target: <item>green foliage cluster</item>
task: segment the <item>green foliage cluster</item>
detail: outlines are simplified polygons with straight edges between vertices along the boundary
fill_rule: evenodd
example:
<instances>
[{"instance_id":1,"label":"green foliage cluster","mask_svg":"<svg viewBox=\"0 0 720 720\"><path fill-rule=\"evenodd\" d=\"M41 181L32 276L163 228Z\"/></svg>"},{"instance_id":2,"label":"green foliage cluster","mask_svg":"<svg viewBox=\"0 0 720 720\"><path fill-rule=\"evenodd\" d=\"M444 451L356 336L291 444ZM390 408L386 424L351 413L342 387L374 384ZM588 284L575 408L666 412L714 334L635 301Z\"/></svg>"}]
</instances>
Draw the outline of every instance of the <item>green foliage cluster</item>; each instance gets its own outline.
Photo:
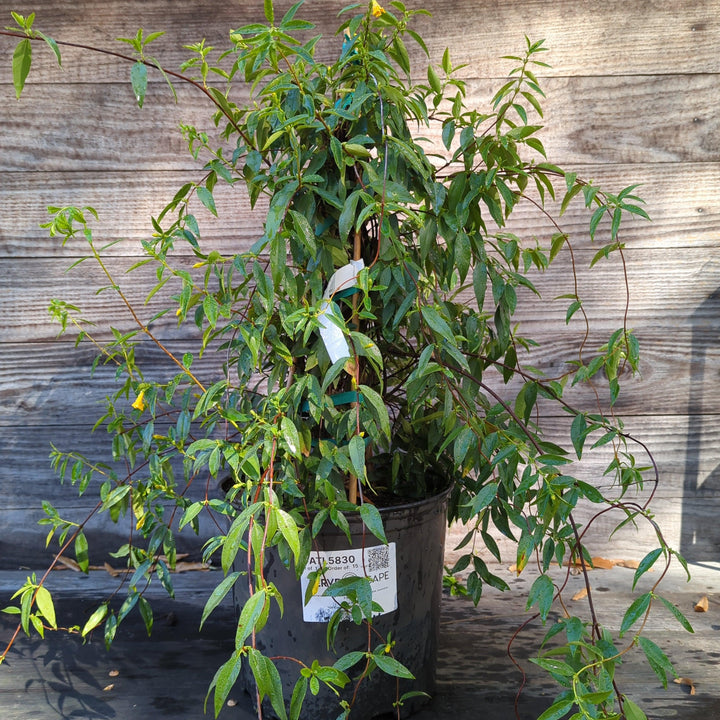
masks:
<instances>
[{"instance_id":1,"label":"green foliage cluster","mask_svg":"<svg viewBox=\"0 0 720 720\"><path fill-rule=\"evenodd\" d=\"M378 504L429 496L451 486L450 519L467 523L466 552L449 571L448 587L479 602L484 585L508 589L482 557L499 556L497 533L516 543L518 573L533 561L541 570L527 601L545 623L561 590L549 575L552 563L592 565L574 511L581 502L618 510L624 523L653 522L646 505L627 500L644 481L629 438L613 410L622 369L637 369L639 343L624 321L597 351L586 348L587 320L579 293L566 296L566 322L581 323L580 339L562 378L546 378L522 360L536 342L520 334L514 316L521 305L547 306L533 280L573 252L574 242L558 223L571 202L587 207L589 242L606 237L590 265L622 251L619 227L625 215L647 217L632 185L613 195L550 162L540 139L543 95L536 73L545 68L543 43L527 40L523 54L507 57L513 69L485 112L466 106L466 87L448 52L417 81L406 42L428 49L411 24L416 12L395 1L388 8L352 6L341 12L342 49L335 63L318 62L311 24L297 17L301 2L276 19L271 0L265 0L266 21L233 30L222 54L199 42L179 73L164 69L146 51L158 32L120 39L130 48L132 94L143 107L149 69L198 88L211 102L212 128L182 127L190 152L203 166L199 177L184 184L156 219L135 271L150 265L157 278L146 299L172 296L171 302L152 318L131 304L92 234L93 208L54 207L47 231L64 242L85 242L89 251L81 262L94 262L106 276L105 293L113 293L138 326L100 341L77 307L55 299L50 308L61 329L97 346L99 363L115 364L118 383L98 424L112 434L113 462L99 463L54 448L52 458L60 477L99 497L98 510L116 519L134 513L136 536L116 553L132 568L129 595L118 611L105 602L82 629L83 636L101 626L109 643L122 619L137 606L150 631L153 613L142 592L154 577L171 593L176 532L198 528L201 514L229 518L229 529L208 541L205 559L218 558L225 575L206 605L202 623L245 573L236 569L247 556L253 590L239 617L235 650L210 687L217 714L246 662L280 718L298 718L306 692L317 693L320 683L343 688L354 665L406 678L409 672L393 658L391 644L341 658L334 667L303 666L287 708L275 663L256 648L254 638L282 597L262 573L265 549L275 545L289 567L302 571L324 522L348 530L347 514L359 512L369 531L385 542ZM638 644L664 683L671 666L659 647L636 632L623 650L593 614L589 621L567 616L549 628L546 642L562 640L536 658L564 689L542 719L646 717L614 684L614 670L625 651ZM200 230L203 212L218 215L217 186L245 184L253 208L264 213L263 233L248 251L223 255ZM12 60L18 97L30 70L33 40L46 40L59 59L61 44L33 29L33 18L13 14L20 40ZM55 626L51 596L33 577L20 592L22 628ZM352 621L370 623L375 607L366 577L333 585ZM44 521L87 569L85 527L63 519L48 504ZM555 229L546 241L521 238L507 230L508 217L524 203ZM612 448L606 493L574 472L574 463L598 448ZM608 405L581 412L563 399L567 388L579 383L607 384ZM177 353L150 329L176 316L178 324L195 326L196 349ZM657 599L689 630L687 620L652 588L633 603L622 620L620 636L631 633ZM163 380L145 374L135 350L149 343L163 351L174 374ZM570 430L563 447L545 438L543 402L567 412ZM673 554L657 528L658 546L641 562L636 581L659 559L668 564ZM348 349L334 360L319 332L326 325L337 330ZM354 261L353 282L325 297L332 274ZM211 377L195 368L207 356L215 359ZM204 500L191 500L191 485L206 487ZM228 494L218 498L211 490L220 481ZM192 269L181 261L190 251L196 260Z\"/></svg>"}]
</instances>

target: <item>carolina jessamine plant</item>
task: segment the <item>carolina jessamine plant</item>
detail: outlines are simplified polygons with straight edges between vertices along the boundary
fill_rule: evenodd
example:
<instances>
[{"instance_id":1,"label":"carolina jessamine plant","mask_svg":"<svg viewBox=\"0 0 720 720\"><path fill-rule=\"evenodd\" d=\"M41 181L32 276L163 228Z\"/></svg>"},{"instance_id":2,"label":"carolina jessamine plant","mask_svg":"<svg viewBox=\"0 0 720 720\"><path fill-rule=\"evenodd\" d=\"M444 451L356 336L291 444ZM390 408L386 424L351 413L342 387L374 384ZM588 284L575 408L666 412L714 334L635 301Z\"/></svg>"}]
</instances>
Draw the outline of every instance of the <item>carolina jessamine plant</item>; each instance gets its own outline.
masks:
<instances>
[{"instance_id":1,"label":"carolina jessamine plant","mask_svg":"<svg viewBox=\"0 0 720 720\"><path fill-rule=\"evenodd\" d=\"M448 50L420 81L412 72L406 41L428 49L410 24L417 13L396 2L343 9L337 61L319 62L311 24L297 18L298 2L279 20L265 0L265 21L230 31L230 47L220 53L200 42L177 73L148 55L148 46L161 32L125 38L134 97L143 107L149 71L160 71L169 84L187 82L208 98L213 123L181 128L199 168L155 218L134 271L152 268L156 280L146 293L161 308L151 313L131 302L91 228L95 212L89 207L50 208L49 233L67 243L86 243L84 262L96 263L106 277L105 288L136 323L134 331L105 334L85 323L77 306L55 299L50 310L62 329L97 347L97 363L115 364L117 381L97 425L113 436L113 464L53 448L52 461L62 478L99 497L97 511L133 519L133 540L117 550L133 571L122 606L103 603L81 631L84 636L102 625L109 644L123 618L137 606L150 628L153 614L143 592L154 576L171 594L176 532L197 529L201 513L230 518L229 530L207 540L205 559L218 558L225 575L203 611L203 623L243 574L232 567L246 557L251 594L239 618L236 651L213 680L215 712L219 712L244 662L250 662L261 698L268 695L278 716L297 718L307 689L316 693L320 683L343 687L353 663L405 677L390 644L327 667L303 665L289 709L282 698L277 667L254 645L272 604L284 601L264 576L263 555L270 545L299 573L307 563L314 537L325 522L347 530L347 515L358 511L370 532L385 540L379 506L451 489L450 518L467 524L466 552L449 571L448 586L479 601L485 585L508 589L486 562L491 555L500 560L498 533L514 544L518 573L532 561L539 571L527 601L544 623L563 588L548 573L553 563L586 571L592 562L584 540L596 517L613 511L622 523L652 522L659 543L640 562L635 583L660 559L667 566L675 555L635 491L657 480L657 469L640 466L632 447L646 448L627 434L614 411L622 369L637 369L639 343L622 316L610 337L591 350L589 324L578 289L560 300L541 296L535 279L559 263L561 273L582 274L574 255L577 243L600 243L589 268L615 253L624 262L619 227L626 214L647 218L633 185L612 194L549 161L540 137L543 93L535 73L545 68L543 42L529 41L485 112L466 106L466 87ZM664 684L672 667L662 650L636 630L658 600L689 630L688 622L673 605L656 594L656 585L633 602L619 624L625 647L603 627L590 604L589 618L565 617L550 627L546 640L557 644L536 659L564 688L543 718L645 718L645 713L614 684L614 669L624 653L638 644ZM561 377L547 378L527 362L537 342L521 333L515 313L539 312L557 301L566 302L565 322L582 328ZM201 230L202 214L218 215L215 192L219 184L245 185L252 207L264 217L262 232L250 249L223 254ZM12 13L17 26L2 34L20 38L13 57L13 75L18 98L29 74L33 42L44 39L59 59L63 44L34 29L34 18ZM52 597L34 577L19 592L20 629L56 627ZM87 570L86 524L65 520L47 503L45 521L65 552L73 546L80 567ZM373 623L367 578L344 585L346 611L355 622ZM548 237L521 238L508 227L514 209L523 205L536 209ZM572 239L559 222L570 203L582 203L588 211L588 234ZM582 475L576 466L592 451L611 450L602 485ZM162 337L163 322L194 326L195 349L180 351ZM138 347L159 347L171 371L166 377L151 376L138 361ZM588 382L597 390L598 407L577 408L566 399L566 389ZM554 406L569 417L566 439L546 435L544 421ZM574 517L580 504L600 508L583 526ZM211 491L221 481L225 497Z\"/></svg>"}]
</instances>

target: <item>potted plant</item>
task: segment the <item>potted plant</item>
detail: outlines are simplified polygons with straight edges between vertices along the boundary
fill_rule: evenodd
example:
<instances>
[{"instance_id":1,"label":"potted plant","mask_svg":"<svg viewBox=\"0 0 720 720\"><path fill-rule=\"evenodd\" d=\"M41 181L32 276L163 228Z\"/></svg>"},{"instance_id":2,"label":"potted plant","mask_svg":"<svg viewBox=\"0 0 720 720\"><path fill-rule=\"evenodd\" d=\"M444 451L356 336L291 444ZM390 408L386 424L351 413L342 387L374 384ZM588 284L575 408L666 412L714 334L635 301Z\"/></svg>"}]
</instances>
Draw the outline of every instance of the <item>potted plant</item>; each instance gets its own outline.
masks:
<instances>
[{"instance_id":1,"label":"potted plant","mask_svg":"<svg viewBox=\"0 0 720 720\"><path fill-rule=\"evenodd\" d=\"M479 602L484 585L508 588L482 558L500 557L497 532L512 543L518 573L534 558L540 571L527 600L544 622L562 589L548 575L551 564L588 569L585 533L595 518L612 508L625 521L653 520L633 494L645 481L632 447L646 448L625 433L613 410L622 370L638 367L638 342L621 316L616 331L590 349L588 322L578 290L565 298L565 319L583 327L561 377L547 378L527 361L535 344L515 322L520 309L540 314L553 302L535 289L541 273L590 271L568 262L576 242L598 242L592 266L623 248L618 229L625 215L647 217L632 185L612 194L551 163L539 138L543 93L534 72L542 67L543 43L529 41L486 110L466 107L465 86L448 52L416 82L405 43L427 47L411 25L416 13L399 2L350 6L341 12L336 61L319 62L311 24L298 18L299 2L277 18L271 0L265 0L265 21L231 30L229 48L215 59L201 42L178 73L162 67L147 52L157 33L126 38L133 94L142 107L149 70L160 71L169 83L187 82L208 97L212 126L181 128L201 171L182 186L156 218L135 269L153 267L155 280L146 293L158 309L147 312L131 303L92 234L93 208L52 208L47 231L67 242L87 243L87 262L96 262L137 329L105 341L84 323L77 307L55 299L50 308L63 330L97 346L99 362L117 365L117 379L99 423L113 435L113 461L124 460L127 471L56 449L51 456L60 474L99 494L99 512L136 518L135 538L117 551L133 572L123 604L103 603L82 628L83 635L103 629L108 644L125 616L135 609L152 618L143 590L153 577L171 590L177 531L197 528L201 513L227 519L227 526L205 545L205 558L219 563L224 573L203 612L202 622L231 590L240 598L235 652L216 674L211 687L216 714L242 671L253 677L259 716L265 699L279 718L323 717L325 694L337 707L329 717L372 717L382 704L400 715L432 688L432 671L424 672L435 652L445 520L467 524L466 552L448 572L447 585ZM663 652L636 629L653 604L659 601L687 628L687 620L652 589L635 600L619 623L628 645L623 649L595 617L562 619L547 632L557 645L537 658L562 687L545 717L644 718L644 712L613 683L614 668L628 648L639 644L663 682L672 668ZM263 232L249 251L223 255L202 232L202 214L218 214L214 191L222 183L245 186L252 206L264 216ZM12 13L18 27L2 33L20 37L12 62L18 97L29 71L33 41L46 41L59 58L62 44L33 28L34 18ZM32 577L18 592L20 628L56 626L51 593ZM48 508L47 523L86 568L85 523L75 525ZM550 232L540 240L516 237L508 226L518 206L534 207ZM562 231L558 218L573 201L588 208L588 237L575 240ZM577 467L591 450L609 451L606 474L616 481L598 488ZM270 633L319 632L310 655L291 654ZM148 345L160 349L171 371L165 378L146 375L138 358ZM194 349L177 349L156 330L171 322L193 328ZM568 387L590 382L597 391L597 407L577 408L566 399ZM657 561L677 556L657 530L658 543L639 564L635 582ZM565 440L547 435L543 420L549 405L568 414ZM581 527L574 514L579 504L597 505L597 514ZM192 497L198 484L222 489ZM412 561L411 580L401 572Z\"/></svg>"}]
</instances>

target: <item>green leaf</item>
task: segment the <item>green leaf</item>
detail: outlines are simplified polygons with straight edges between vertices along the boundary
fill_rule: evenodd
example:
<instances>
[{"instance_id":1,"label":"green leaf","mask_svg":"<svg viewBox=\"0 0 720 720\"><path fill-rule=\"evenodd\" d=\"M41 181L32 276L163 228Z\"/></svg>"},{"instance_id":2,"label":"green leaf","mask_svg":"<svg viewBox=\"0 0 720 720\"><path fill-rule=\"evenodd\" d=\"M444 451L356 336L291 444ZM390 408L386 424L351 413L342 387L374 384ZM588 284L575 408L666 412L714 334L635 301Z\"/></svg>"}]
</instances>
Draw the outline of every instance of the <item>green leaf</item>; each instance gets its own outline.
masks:
<instances>
[{"instance_id":1,"label":"green leaf","mask_svg":"<svg viewBox=\"0 0 720 720\"><path fill-rule=\"evenodd\" d=\"M28 39L23 39L18 43L13 54L12 64L13 80L16 93L16 98L19 99L24 88L25 82L30 70L32 59L32 52L31 41Z\"/></svg>"},{"instance_id":2,"label":"green leaf","mask_svg":"<svg viewBox=\"0 0 720 720\"><path fill-rule=\"evenodd\" d=\"M472 513L476 515L480 513L485 508L490 505L495 498L497 493L498 486L498 482L493 482L481 488L474 498L472 504Z\"/></svg>"},{"instance_id":3,"label":"green leaf","mask_svg":"<svg viewBox=\"0 0 720 720\"><path fill-rule=\"evenodd\" d=\"M623 709L626 720L648 720L646 715L642 709L635 703L626 697L623 697Z\"/></svg>"},{"instance_id":4,"label":"green leaf","mask_svg":"<svg viewBox=\"0 0 720 720\"><path fill-rule=\"evenodd\" d=\"M643 636L639 638L639 643L651 667L661 681L665 689L667 689L667 674L676 675L673 666L663 651L654 642Z\"/></svg>"},{"instance_id":5,"label":"green leaf","mask_svg":"<svg viewBox=\"0 0 720 720\"><path fill-rule=\"evenodd\" d=\"M267 695L270 699L273 708L281 720L287 720L282 690L282 682L278 671L273 662L268 658L252 647L248 653L251 668L256 681L260 697L260 701Z\"/></svg>"},{"instance_id":6,"label":"green leaf","mask_svg":"<svg viewBox=\"0 0 720 720\"><path fill-rule=\"evenodd\" d=\"M572 708L574 704L574 699L566 699L558 700L540 715L537 720L559 720L567 714Z\"/></svg>"},{"instance_id":7,"label":"green leaf","mask_svg":"<svg viewBox=\"0 0 720 720\"><path fill-rule=\"evenodd\" d=\"M299 720L301 709L307 692L308 684L308 679L301 676L297 681L293 690L290 705L290 709L289 720Z\"/></svg>"},{"instance_id":8,"label":"green leaf","mask_svg":"<svg viewBox=\"0 0 720 720\"><path fill-rule=\"evenodd\" d=\"M435 93L439 95L442 94L442 87L440 79L432 65L428 65L427 73L428 75L428 81L430 86Z\"/></svg>"},{"instance_id":9,"label":"green leaf","mask_svg":"<svg viewBox=\"0 0 720 720\"><path fill-rule=\"evenodd\" d=\"M272 25L274 24L274 9L272 0L264 0L264 10L265 16L268 22Z\"/></svg>"},{"instance_id":10,"label":"green leaf","mask_svg":"<svg viewBox=\"0 0 720 720\"><path fill-rule=\"evenodd\" d=\"M36 31L36 34L44 40L51 49L55 55L59 66L62 67L61 54L58 46L56 41L52 38L45 35L41 31Z\"/></svg>"},{"instance_id":11,"label":"green leaf","mask_svg":"<svg viewBox=\"0 0 720 720\"><path fill-rule=\"evenodd\" d=\"M366 448L364 440L360 435L354 435L350 441L348 447L351 462L353 467L353 471L356 477L362 480L366 479L365 456L365 452Z\"/></svg>"},{"instance_id":12,"label":"green leaf","mask_svg":"<svg viewBox=\"0 0 720 720\"><path fill-rule=\"evenodd\" d=\"M275 515L278 527L281 533L291 550L297 564L300 554L300 543L298 527L291 515L287 512L278 507L274 507L273 511Z\"/></svg>"},{"instance_id":13,"label":"green leaf","mask_svg":"<svg viewBox=\"0 0 720 720\"><path fill-rule=\"evenodd\" d=\"M360 385L359 390L364 402L370 406L374 412L375 419L383 435L389 440L391 433L389 416L387 408L381 395L376 390L365 385Z\"/></svg>"},{"instance_id":14,"label":"green leaf","mask_svg":"<svg viewBox=\"0 0 720 720\"><path fill-rule=\"evenodd\" d=\"M152 608L148 600L144 596L139 596L139 610L144 623L147 634L150 636L152 631L154 620Z\"/></svg>"},{"instance_id":15,"label":"green leaf","mask_svg":"<svg viewBox=\"0 0 720 720\"><path fill-rule=\"evenodd\" d=\"M538 576L531 587L528 597L526 609L530 609L533 605L537 604L542 621L545 622L552 605L555 593L555 589L552 581L547 575L543 574Z\"/></svg>"},{"instance_id":16,"label":"green leaf","mask_svg":"<svg viewBox=\"0 0 720 720\"><path fill-rule=\"evenodd\" d=\"M686 630L691 633L695 632L688 620L678 608L672 603L663 597L657 596L660 601L673 615L683 627Z\"/></svg>"},{"instance_id":17,"label":"green leaf","mask_svg":"<svg viewBox=\"0 0 720 720\"><path fill-rule=\"evenodd\" d=\"M440 315L434 306L428 306L422 308L422 316L425 321L435 333L438 339L452 340L454 336L448 324Z\"/></svg>"},{"instance_id":18,"label":"green leaf","mask_svg":"<svg viewBox=\"0 0 720 720\"><path fill-rule=\"evenodd\" d=\"M75 539L74 546L75 558L82 572L87 574L89 567L88 544L87 540L83 532L79 532Z\"/></svg>"},{"instance_id":19,"label":"green leaf","mask_svg":"<svg viewBox=\"0 0 720 720\"><path fill-rule=\"evenodd\" d=\"M261 589L250 596L244 605L239 618L236 636L236 646L241 646L254 630L255 626L263 611L267 599L265 590Z\"/></svg>"},{"instance_id":20,"label":"green leaf","mask_svg":"<svg viewBox=\"0 0 720 720\"><path fill-rule=\"evenodd\" d=\"M55 629L57 628L55 611L52 597L50 592L43 585L37 588L36 601L37 607L49 625Z\"/></svg>"},{"instance_id":21,"label":"green leaf","mask_svg":"<svg viewBox=\"0 0 720 720\"><path fill-rule=\"evenodd\" d=\"M130 74L132 89L136 100L139 107L142 109L147 89L147 68L143 62L138 61L132 65Z\"/></svg>"},{"instance_id":22,"label":"green leaf","mask_svg":"<svg viewBox=\"0 0 720 720\"><path fill-rule=\"evenodd\" d=\"M213 195L211 191L204 186L198 186L196 190L197 196L201 202L214 216L218 215Z\"/></svg>"},{"instance_id":23,"label":"green leaf","mask_svg":"<svg viewBox=\"0 0 720 720\"><path fill-rule=\"evenodd\" d=\"M222 709L228 696L238 677L241 667L243 657L242 648L235 651L229 659L216 672L208 691L208 697L210 692L214 687L214 706L215 716L217 717Z\"/></svg>"},{"instance_id":24,"label":"green leaf","mask_svg":"<svg viewBox=\"0 0 720 720\"><path fill-rule=\"evenodd\" d=\"M647 554L640 563L635 573L632 585L632 589L634 590L637 583L641 576L648 571L663 552L662 548L657 548Z\"/></svg>"},{"instance_id":25,"label":"green leaf","mask_svg":"<svg viewBox=\"0 0 720 720\"><path fill-rule=\"evenodd\" d=\"M384 530L380 512L375 505L368 503L363 503L360 507L360 515L365 525L375 537L385 544L387 544L387 539Z\"/></svg>"},{"instance_id":26,"label":"green leaf","mask_svg":"<svg viewBox=\"0 0 720 720\"><path fill-rule=\"evenodd\" d=\"M293 421L286 416L283 416L280 424L280 432L287 448L292 456L299 459L301 455L301 446L299 434Z\"/></svg>"},{"instance_id":27,"label":"green leaf","mask_svg":"<svg viewBox=\"0 0 720 720\"><path fill-rule=\"evenodd\" d=\"M484 304L487 285L487 268L485 262L481 262L476 264L473 271L473 287L478 308L481 313Z\"/></svg>"},{"instance_id":28,"label":"green leaf","mask_svg":"<svg viewBox=\"0 0 720 720\"><path fill-rule=\"evenodd\" d=\"M107 603L102 603L92 614L85 624L81 632L81 636L84 637L104 621L108 613L108 607Z\"/></svg>"},{"instance_id":29,"label":"green leaf","mask_svg":"<svg viewBox=\"0 0 720 720\"><path fill-rule=\"evenodd\" d=\"M338 221L338 230L340 239L344 241L347 237L354 224L356 212L357 204L360 197L361 190L354 190L347 198L344 203L342 212Z\"/></svg>"},{"instance_id":30,"label":"green leaf","mask_svg":"<svg viewBox=\"0 0 720 720\"><path fill-rule=\"evenodd\" d=\"M578 459L581 459L584 443L588 432L587 423L584 414L577 414L573 420L571 427L571 440L577 455Z\"/></svg>"},{"instance_id":31,"label":"green leaf","mask_svg":"<svg viewBox=\"0 0 720 720\"><path fill-rule=\"evenodd\" d=\"M265 231L268 238L273 238L280 228L284 219L288 205L298 186L298 180L292 180L273 195L266 217Z\"/></svg>"},{"instance_id":32,"label":"green leaf","mask_svg":"<svg viewBox=\"0 0 720 720\"><path fill-rule=\"evenodd\" d=\"M400 662L388 655L382 654L373 654L373 659L379 668L389 675L400 678L410 679L414 679L414 675Z\"/></svg>"},{"instance_id":33,"label":"green leaf","mask_svg":"<svg viewBox=\"0 0 720 720\"><path fill-rule=\"evenodd\" d=\"M569 323L573 316L582 306L582 302L577 300L572 303L569 306L566 313L566 324L570 324Z\"/></svg>"},{"instance_id":34,"label":"green leaf","mask_svg":"<svg viewBox=\"0 0 720 720\"><path fill-rule=\"evenodd\" d=\"M623 618L620 629L620 636L622 637L627 630L645 614L650 604L652 597L652 593L646 593L635 599L626 612Z\"/></svg>"},{"instance_id":35,"label":"green leaf","mask_svg":"<svg viewBox=\"0 0 720 720\"><path fill-rule=\"evenodd\" d=\"M241 575L241 572L234 572L229 575L215 588L205 604L200 623L200 629L202 629L204 622L211 613L221 602Z\"/></svg>"}]
</instances>

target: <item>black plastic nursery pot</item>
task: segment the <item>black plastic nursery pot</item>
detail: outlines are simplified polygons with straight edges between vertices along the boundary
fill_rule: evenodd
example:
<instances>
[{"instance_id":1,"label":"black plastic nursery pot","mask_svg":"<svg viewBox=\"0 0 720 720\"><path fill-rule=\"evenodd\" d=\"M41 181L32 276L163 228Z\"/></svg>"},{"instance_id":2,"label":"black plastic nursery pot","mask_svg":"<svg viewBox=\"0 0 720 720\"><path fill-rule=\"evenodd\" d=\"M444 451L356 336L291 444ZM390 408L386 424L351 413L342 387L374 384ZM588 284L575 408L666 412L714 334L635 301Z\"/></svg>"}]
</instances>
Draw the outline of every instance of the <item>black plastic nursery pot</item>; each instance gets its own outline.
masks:
<instances>
[{"instance_id":1,"label":"black plastic nursery pot","mask_svg":"<svg viewBox=\"0 0 720 720\"><path fill-rule=\"evenodd\" d=\"M448 496L447 491L431 498L380 510L388 543L384 545L364 527L359 514L347 515L351 530L351 543L343 532L328 522L319 534L306 572L299 582L292 570L286 569L273 548L266 555L266 579L276 585L285 600L282 619L274 602L267 624L257 636L257 648L271 658L296 658L309 666L315 658L322 666L331 665L348 652L368 650L368 630L365 624L357 625L349 619L340 622L333 651L328 650L326 637L328 620L338 607L334 600L323 596L321 586L307 605L303 603L308 572L317 569L317 562L328 564L324 584L346 576L363 576L363 551L365 571L372 584L374 599L385 611L373 618L370 646L375 649L390 633L394 642L392 655L414 674L414 680L396 678L377 669L357 686L356 679L363 667L363 661L348 671L352 681L339 696L321 684L317 697L308 688L300 720L335 720L341 712L340 699L352 702L351 720L368 720L397 717L393 704L397 698L410 691L433 694L435 684ZM299 673L298 663L281 659L277 664L283 683L283 691L288 704ZM401 717L408 717L427 701L428 697L416 696L405 701L400 709ZM246 691L255 696L255 683L248 664L243 663L240 680ZM245 582L236 584L235 604L239 614L247 598ZM263 704L263 718L275 718L268 701Z\"/></svg>"}]
</instances>

